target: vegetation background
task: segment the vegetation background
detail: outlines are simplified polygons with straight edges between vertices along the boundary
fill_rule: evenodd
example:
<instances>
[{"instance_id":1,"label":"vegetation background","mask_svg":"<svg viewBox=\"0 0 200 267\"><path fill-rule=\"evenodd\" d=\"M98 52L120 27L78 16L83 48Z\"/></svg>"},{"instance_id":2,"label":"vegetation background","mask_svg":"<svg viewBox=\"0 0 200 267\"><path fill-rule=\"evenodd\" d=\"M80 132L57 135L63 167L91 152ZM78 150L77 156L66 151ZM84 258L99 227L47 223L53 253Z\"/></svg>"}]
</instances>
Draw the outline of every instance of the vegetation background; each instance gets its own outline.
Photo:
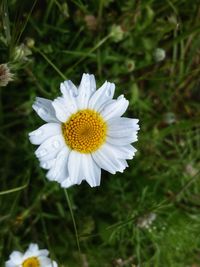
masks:
<instances>
[{"instance_id":1,"label":"vegetation background","mask_svg":"<svg viewBox=\"0 0 200 267\"><path fill-rule=\"evenodd\" d=\"M30 242L36 242L43 248L48 248L60 267L109 267L113 266L136 267L200 267L200 182L199 177L200 155L200 49L200 6L198 0L98 0L87 1L79 0L37 0L33 1L1 0L0 63L7 63L15 79L6 86L0 88L0 141L1 145L0 192L0 265L3 266L12 250L25 250ZM29 143L28 133L43 124L31 107L36 96L52 99L59 94L59 84L65 79L71 79L78 85L83 72L95 74L99 86L106 80L115 82L117 87L116 96L123 93L130 102L127 116L140 118L139 140L136 145L138 152L123 174L111 175L103 171L101 187L91 189L86 183L70 188L68 192L77 226L81 250L81 257L77 247L74 228L64 190L56 183L47 181L45 174L34 155L35 148Z\"/></svg>"}]
</instances>

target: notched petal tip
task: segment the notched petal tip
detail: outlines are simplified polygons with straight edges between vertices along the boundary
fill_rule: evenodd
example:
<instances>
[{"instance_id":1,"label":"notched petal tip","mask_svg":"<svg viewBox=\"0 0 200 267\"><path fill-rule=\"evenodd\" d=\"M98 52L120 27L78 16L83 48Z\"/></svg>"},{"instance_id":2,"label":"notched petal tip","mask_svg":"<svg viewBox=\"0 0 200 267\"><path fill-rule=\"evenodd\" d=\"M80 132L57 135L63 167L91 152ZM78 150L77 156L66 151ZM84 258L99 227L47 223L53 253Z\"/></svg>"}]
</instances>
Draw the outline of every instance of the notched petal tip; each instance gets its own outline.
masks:
<instances>
[{"instance_id":1,"label":"notched petal tip","mask_svg":"<svg viewBox=\"0 0 200 267\"><path fill-rule=\"evenodd\" d=\"M123 115L127 109L129 104L129 101L122 95L118 97L117 100L112 101L114 102L109 103L106 105L105 106L101 112L101 114L104 118L106 121L111 119L112 118L119 117Z\"/></svg>"},{"instance_id":2,"label":"notched petal tip","mask_svg":"<svg viewBox=\"0 0 200 267\"><path fill-rule=\"evenodd\" d=\"M39 116L45 121L48 122L58 122L58 121L55 115L55 111L52 105L52 101L48 99L37 97L36 98L36 99L32 106L32 107L38 115Z\"/></svg>"},{"instance_id":3,"label":"notched petal tip","mask_svg":"<svg viewBox=\"0 0 200 267\"><path fill-rule=\"evenodd\" d=\"M82 76L80 84L78 88L78 92L77 103L79 109L84 109L88 108L89 100L93 94L96 89L96 83L94 75L92 75L84 73Z\"/></svg>"},{"instance_id":4,"label":"notched petal tip","mask_svg":"<svg viewBox=\"0 0 200 267\"><path fill-rule=\"evenodd\" d=\"M101 111L104 106L113 98L115 90L115 84L106 81L96 92L94 92L89 101L89 105L88 103L89 108L94 109L97 111Z\"/></svg>"},{"instance_id":5,"label":"notched petal tip","mask_svg":"<svg viewBox=\"0 0 200 267\"><path fill-rule=\"evenodd\" d=\"M60 84L60 90L63 95L68 98L70 94L71 97L77 97L78 93L77 88L71 80L68 80L64 81L64 82Z\"/></svg>"},{"instance_id":6,"label":"notched petal tip","mask_svg":"<svg viewBox=\"0 0 200 267\"><path fill-rule=\"evenodd\" d=\"M61 183L61 187L64 188L68 188L76 184L74 183L73 182L70 178L68 178L66 179L62 182Z\"/></svg>"}]
</instances>

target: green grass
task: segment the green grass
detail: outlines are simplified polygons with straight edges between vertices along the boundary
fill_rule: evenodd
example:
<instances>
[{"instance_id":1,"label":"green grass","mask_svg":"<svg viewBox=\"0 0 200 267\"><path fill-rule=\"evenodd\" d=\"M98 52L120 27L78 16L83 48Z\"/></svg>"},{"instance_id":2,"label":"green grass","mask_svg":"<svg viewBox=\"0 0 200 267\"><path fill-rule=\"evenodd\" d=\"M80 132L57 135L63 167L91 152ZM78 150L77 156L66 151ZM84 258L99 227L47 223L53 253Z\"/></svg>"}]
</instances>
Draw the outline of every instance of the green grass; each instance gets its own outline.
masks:
<instances>
[{"instance_id":1,"label":"green grass","mask_svg":"<svg viewBox=\"0 0 200 267\"><path fill-rule=\"evenodd\" d=\"M199 178L200 156L200 111L199 107L200 45L200 8L197 0L156 0L143 0L139 1L105 0L94 1L72 0L29 1L3 0L1 4L0 64L9 62L16 79L6 87L0 87L0 141L1 145L0 190L0 263L2 267L13 250L25 250L30 242L36 242L43 248L48 248L60 267L110 267L115 266L134 267L195 267L200 266L200 182ZM48 182L34 155L34 147L29 143L28 136L29 132L42 125L42 122L33 111L31 106L36 96L52 99L59 94L59 84L65 79L71 79L78 85L83 72L94 73L99 86L106 80L116 82L116 96L123 94L131 102L126 116L140 118L139 140L135 145L138 150L137 154L123 174L111 175L103 171L101 187L91 189L86 183L68 189L71 205L76 221L81 251L81 257L78 250L74 231L74 227L64 190L55 182ZM157 216L148 229L140 226L153 212ZM158 47L165 50L166 56L163 61L156 61L155 52ZM87 25L88 15L93 15L92 24ZM23 43L23 52L19 53L19 47ZM30 43L30 37L35 41L34 47Z\"/></svg>"}]
</instances>

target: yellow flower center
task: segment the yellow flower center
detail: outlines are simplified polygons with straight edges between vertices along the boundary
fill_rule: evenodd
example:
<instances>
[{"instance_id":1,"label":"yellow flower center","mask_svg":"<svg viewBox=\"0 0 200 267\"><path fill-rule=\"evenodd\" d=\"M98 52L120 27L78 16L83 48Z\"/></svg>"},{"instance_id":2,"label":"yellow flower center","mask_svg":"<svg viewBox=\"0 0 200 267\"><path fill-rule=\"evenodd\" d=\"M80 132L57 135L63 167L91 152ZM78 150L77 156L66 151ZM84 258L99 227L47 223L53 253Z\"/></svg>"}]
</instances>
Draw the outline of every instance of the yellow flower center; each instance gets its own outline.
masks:
<instances>
[{"instance_id":1,"label":"yellow flower center","mask_svg":"<svg viewBox=\"0 0 200 267\"><path fill-rule=\"evenodd\" d=\"M22 264L23 267L40 267L40 265L39 260L35 257L31 257L27 259L26 259Z\"/></svg>"},{"instance_id":2,"label":"yellow flower center","mask_svg":"<svg viewBox=\"0 0 200 267\"><path fill-rule=\"evenodd\" d=\"M83 153L90 153L96 151L104 142L106 138L107 129L107 125L99 113L92 110L86 109L77 112L70 117L62 126L63 135L68 146L73 150Z\"/></svg>"}]
</instances>

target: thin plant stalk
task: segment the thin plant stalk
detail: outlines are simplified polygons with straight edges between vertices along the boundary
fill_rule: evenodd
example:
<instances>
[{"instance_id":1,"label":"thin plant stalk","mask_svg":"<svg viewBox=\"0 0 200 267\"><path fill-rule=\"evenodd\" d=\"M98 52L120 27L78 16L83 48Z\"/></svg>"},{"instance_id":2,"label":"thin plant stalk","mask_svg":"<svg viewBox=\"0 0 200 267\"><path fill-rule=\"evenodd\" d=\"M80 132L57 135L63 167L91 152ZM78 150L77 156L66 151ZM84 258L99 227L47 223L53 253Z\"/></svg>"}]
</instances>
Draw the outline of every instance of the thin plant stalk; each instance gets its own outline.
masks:
<instances>
[{"instance_id":1,"label":"thin plant stalk","mask_svg":"<svg viewBox=\"0 0 200 267\"><path fill-rule=\"evenodd\" d=\"M81 255L80 245L79 240L77 228L73 212L71 203L68 193L67 189L64 190L65 195L69 208L73 224L75 234L76 238L76 241L79 253Z\"/></svg>"}]
</instances>

